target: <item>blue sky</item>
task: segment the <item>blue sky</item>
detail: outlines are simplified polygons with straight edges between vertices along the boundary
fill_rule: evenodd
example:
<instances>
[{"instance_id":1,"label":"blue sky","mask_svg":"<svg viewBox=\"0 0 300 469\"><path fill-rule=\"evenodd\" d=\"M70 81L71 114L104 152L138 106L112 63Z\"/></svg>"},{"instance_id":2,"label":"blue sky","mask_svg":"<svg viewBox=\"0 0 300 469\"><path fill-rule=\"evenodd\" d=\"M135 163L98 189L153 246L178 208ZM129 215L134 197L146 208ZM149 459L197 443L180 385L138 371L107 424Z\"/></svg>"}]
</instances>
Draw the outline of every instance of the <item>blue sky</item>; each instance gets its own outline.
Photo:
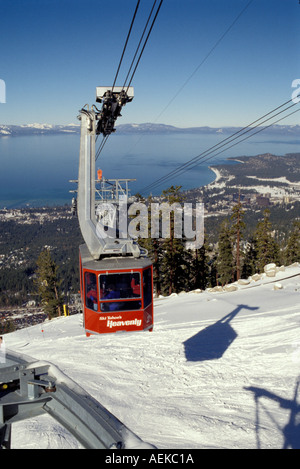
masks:
<instances>
[{"instance_id":1,"label":"blue sky","mask_svg":"<svg viewBox=\"0 0 300 469\"><path fill-rule=\"evenodd\" d=\"M182 127L199 126L233 126L246 125L291 98L293 80L300 79L300 0L253 0L229 31L227 31L239 14L248 4L250 0L164 0L156 22L133 81L135 99L124 108L118 124L129 123L158 122ZM20 124L37 122L55 124L77 123L78 110L87 103L95 104L95 86L112 86L137 0L1 0L0 35L1 52L0 77L6 84L6 103L0 103L0 124ZM122 85L152 4L154 0L142 0L117 84ZM285 120L282 124L300 124L300 113Z\"/></svg>"}]
</instances>

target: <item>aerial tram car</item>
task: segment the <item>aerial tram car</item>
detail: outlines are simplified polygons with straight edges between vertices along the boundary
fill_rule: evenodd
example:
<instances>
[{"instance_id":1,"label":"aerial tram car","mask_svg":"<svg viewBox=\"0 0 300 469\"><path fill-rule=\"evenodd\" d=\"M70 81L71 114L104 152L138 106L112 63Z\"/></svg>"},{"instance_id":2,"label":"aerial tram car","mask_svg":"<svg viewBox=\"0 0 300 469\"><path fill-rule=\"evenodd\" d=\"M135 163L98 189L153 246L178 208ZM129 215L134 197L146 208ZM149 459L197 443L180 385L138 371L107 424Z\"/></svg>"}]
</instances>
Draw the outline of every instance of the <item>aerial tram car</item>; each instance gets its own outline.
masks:
<instances>
[{"instance_id":1,"label":"aerial tram car","mask_svg":"<svg viewBox=\"0 0 300 469\"><path fill-rule=\"evenodd\" d=\"M120 232L113 229L115 222L112 218L117 215L117 210L113 211L111 219L106 209L108 202L110 207L116 207L122 198L123 202L127 200L128 192L127 180L108 180L111 188L109 198L101 193L102 197L98 198L99 192L96 187L95 160L95 141L100 134L106 137L115 131L114 126L115 121L120 114L122 106L133 99L133 88L129 87L126 91L120 87L96 87L96 102L103 102L101 111L95 105L90 109L86 106L80 110L81 129L77 197L77 213L80 227L85 244L79 246L80 278L80 289L84 322L84 327L86 335L128 331L153 330L153 270L152 263L147 256L147 251L140 247L136 241L128 236L120 236ZM121 194L118 189L122 181L126 181L126 192Z\"/></svg>"}]
</instances>

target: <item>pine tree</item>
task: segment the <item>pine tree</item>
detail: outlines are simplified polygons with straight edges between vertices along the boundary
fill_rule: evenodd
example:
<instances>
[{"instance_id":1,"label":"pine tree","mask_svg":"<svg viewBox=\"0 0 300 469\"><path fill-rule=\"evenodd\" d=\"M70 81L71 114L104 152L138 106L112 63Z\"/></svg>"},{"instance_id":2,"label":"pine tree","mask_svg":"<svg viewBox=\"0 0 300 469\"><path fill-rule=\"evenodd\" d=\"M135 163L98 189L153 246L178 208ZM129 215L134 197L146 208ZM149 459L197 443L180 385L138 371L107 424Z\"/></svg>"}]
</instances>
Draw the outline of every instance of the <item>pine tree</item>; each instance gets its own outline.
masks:
<instances>
[{"instance_id":1,"label":"pine tree","mask_svg":"<svg viewBox=\"0 0 300 469\"><path fill-rule=\"evenodd\" d=\"M223 286L233 280L233 259L231 237L231 233L229 225L226 219L221 225L219 236L218 245L217 267L218 279L222 286Z\"/></svg>"},{"instance_id":2,"label":"pine tree","mask_svg":"<svg viewBox=\"0 0 300 469\"><path fill-rule=\"evenodd\" d=\"M256 240L253 236L249 239L244 256L242 272L242 278L246 278L256 273L257 269L257 251Z\"/></svg>"},{"instance_id":3,"label":"pine tree","mask_svg":"<svg viewBox=\"0 0 300 469\"><path fill-rule=\"evenodd\" d=\"M285 261L287 265L300 261L300 223L299 221L295 221L293 226L293 230L288 239L285 252Z\"/></svg>"},{"instance_id":4,"label":"pine tree","mask_svg":"<svg viewBox=\"0 0 300 469\"><path fill-rule=\"evenodd\" d=\"M216 252L214 252L210 258L209 263L209 268L208 285L209 287L213 287L217 286L218 282L218 274L217 269L218 253Z\"/></svg>"},{"instance_id":5,"label":"pine tree","mask_svg":"<svg viewBox=\"0 0 300 469\"><path fill-rule=\"evenodd\" d=\"M241 274L241 254L240 245L243 235L243 231L246 225L243 220L244 216L244 213L240 199L240 192L239 194L239 199L237 204L233 207L232 212L231 220L233 220L233 224L231 230L234 241L235 247L235 255L236 277L239 281Z\"/></svg>"},{"instance_id":6,"label":"pine tree","mask_svg":"<svg viewBox=\"0 0 300 469\"><path fill-rule=\"evenodd\" d=\"M52 259L49 249L46 249L41 252L37 261L37 265L36 278L35 282L37 286L39 295L40 295L44 310L48 314L48 318L51 319L59 314L60 317L62 310L62 302L63 304L62 296L59 289L60 283L58 276L58 267Z\"/></svg>"},{"instance_id":7,"label":"pine tree","mask_svg":"<svg viewBox=\"0 0 300 469\"><path fill-rule=\"evenodd\" d=\"M193 257L191 261L192 272L191 275L191 285L194 289L198 289L204 290L208 286L209 278L209 257L207 253L208 251L206 240L204 240L204 244L201 248L197 249L193 252Z\"/></svg>"},{"instance_id":8,"label":"pine tree","mask_svg":"<svg viewBox=\"0 0 300 469\"><path fill-rule=\"evenodd\" d=\"M153 265L153 281L155 292L157 297L160 296L161 292L161 279L160 281L161 271L162 253L161 244L159 240L159 239L154 238L150 238L151 240L151 245L149 251L150 258L152 259Z\"/></svg>"},{"instance_id":9,"label":"pine tree","mask_svg":"<svg viewBox=\"0 0 300 469\"><path fill-rule=\"evenodd\" d=\"M160 281L161 274L162 252L162 245L161 241L157 238L151 236L151 208L152 198L150 195L146 201L138 192L135 196L137 201L148 205L148 237L146 238L138 237L138 243L140 246L148 251L148 256L151 260L153 264L153 281L154 291L157 297L161 294L161 279Z\"/></svg>"},{"instance_id":10,"label":"pine tree","mask_svg":"<svg viewBox=\"0 0 300 469\"><path fill-rule=\"evenodd\" d=\"M270 212L268 209L264 211L264 216L263 220L258 223L255 234L255 241L257 249L257 271L263 271L264 266L269 263L279 263L279 247L274 239L272 235L272 225L270 221Z\"/></svg>"},{"instance_id":11,"label":"pine tree","mask_svg":"<svg viewBox=\"0 0 300 469\"><path fill-rule=\"evenodd\" d=\"M170 213L170 228L169 237L165 239L162 246L163 252L163 260L161 268L162 278L162 289L164 293L170 294L186 288L188 281L187 258L188 254L185 248L183 238L175 238L175 218L174 213ZM174 204L182 202L183 197L180 191L182 186L172 186L168 189L163 191L162 195L170 207Z\"/></svg>"},{"instance_id":12,"label":"pine tree","mask_svg":"<svg viewBox=\"0 0 300 469\"><path fill-rule=\"evenodd\" d=\"M4 320L0 321L0 335L2 334L6 334L12 332L14 332L16 329L16 327L13 320L9 320L3 321Z\"/></svg>"},{"instance_id":13,"label":"pine tree","mask_svg":"<svg viewBox=\"0 0 300 469\"><path fill-rule=\"evenodd\" d=\"M154 290L157 297L161 294L161 266L163 258L162 243L160 239L152 238L149 234L149 238L139 238L138 243L140 246L148 251L148 256L151 260L153 265L153 282Z\"/></svg>"}]
</instances>

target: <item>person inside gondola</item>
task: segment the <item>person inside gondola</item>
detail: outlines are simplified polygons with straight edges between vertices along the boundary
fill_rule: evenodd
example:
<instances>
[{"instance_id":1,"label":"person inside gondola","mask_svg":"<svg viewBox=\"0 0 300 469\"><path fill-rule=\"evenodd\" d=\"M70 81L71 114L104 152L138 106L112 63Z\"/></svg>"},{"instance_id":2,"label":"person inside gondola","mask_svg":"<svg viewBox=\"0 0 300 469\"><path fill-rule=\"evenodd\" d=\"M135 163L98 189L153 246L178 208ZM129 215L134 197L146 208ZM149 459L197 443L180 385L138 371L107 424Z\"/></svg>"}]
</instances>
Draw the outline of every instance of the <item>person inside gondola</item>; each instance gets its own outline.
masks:
<instances>
[{"instance_id":1,"label":"person inside gondola","mask_svg":"<svg viewBox=\"0 0 300 469\"><path fill-rule=\"evenodd\" d=\"M87 293L87 306L92 309L97 310L97 293L96 289L91 288Z\"/></svg>"},{"instance_id":2,"label":"person inside gondola","mask_svg":"<svg viewBox=\"0 0 300 469\"><path fill-rule=\"evenodd\" d=\"M114 287L114 285L110 284L107 288L107 293L104 295L103 299L107 300L108 299L119 299L120 297L120 291L116 290ZM119 309L120 305L118 302L112 302L110 303L109 304L109 310L112 311Z\"/></svg>"},{"instance_id":3,"label":"person inside gondola","mask_svg":"<svg viewBox=\"0 0 300 469\"><path fill-rule=\"evenodd\" d=\"M132 278L131 282L132 296L134 297L138 297L142 296L140 294L140 285L137 283L136 282L135 278Z\"/></svg>"},{"instance_id":4,"label":"person inside gondola","mask_svg":"<svg viewBox=\"0 0 300 469\"><path fill-rule=\"evenodd\" d=\"M96 278L96 274L87 272L86 275L86 301L87 307L92 309L97 310L98 306L97 293Z\"/></svg>"}]
</instances>

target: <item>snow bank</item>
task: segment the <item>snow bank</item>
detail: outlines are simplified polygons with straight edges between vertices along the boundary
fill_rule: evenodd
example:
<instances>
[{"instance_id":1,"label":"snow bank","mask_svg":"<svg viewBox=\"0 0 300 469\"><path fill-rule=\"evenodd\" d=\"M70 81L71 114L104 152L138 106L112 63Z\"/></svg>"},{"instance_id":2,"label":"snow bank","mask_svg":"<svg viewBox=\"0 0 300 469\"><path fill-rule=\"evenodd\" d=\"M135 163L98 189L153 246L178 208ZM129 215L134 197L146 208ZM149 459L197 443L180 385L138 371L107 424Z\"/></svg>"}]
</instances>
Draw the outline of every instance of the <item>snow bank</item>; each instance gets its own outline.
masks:
<instances>
[{"instance_id":1,"label":"snow bank","mask_svg":"<svg viewBox=\"0 0 300 469\"><path fill-rule=\"evenodd\" d=\"M300 264L297 262L287 267L283 266L278 266L274 263L270 263L264 267L264 273L260 274L256 273L246 279L240 279L234 283L228 284L223 287L219 285L212 288L208 288L206 291L210 293L219 292L232 292L240 289L244 287L250 288L256 286L277 281L274 279L288 278L299 275ZM284 287L278 283L277 282L277 287L273 289L280 289Z\"/></svg>"}]
</instances>

